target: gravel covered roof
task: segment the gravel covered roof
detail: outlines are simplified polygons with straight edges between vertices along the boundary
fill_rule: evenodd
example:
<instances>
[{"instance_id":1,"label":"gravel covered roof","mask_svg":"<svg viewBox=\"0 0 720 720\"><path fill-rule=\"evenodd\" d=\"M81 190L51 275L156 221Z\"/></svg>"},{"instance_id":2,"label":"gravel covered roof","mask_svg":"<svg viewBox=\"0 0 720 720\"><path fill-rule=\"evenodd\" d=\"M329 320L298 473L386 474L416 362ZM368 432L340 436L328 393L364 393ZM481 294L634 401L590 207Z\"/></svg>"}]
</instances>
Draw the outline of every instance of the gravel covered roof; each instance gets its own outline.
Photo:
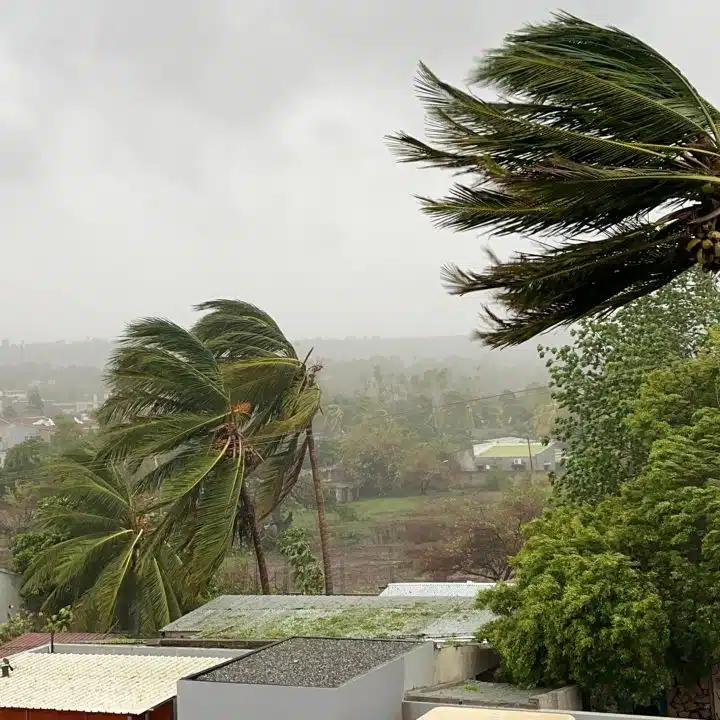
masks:
<instances>
[{"instance_id":1,"label":"gravel covered roof","mask_svg":"<svg viewBox=\"0 0 720 720\"><path fill-rule=\"evenodd\" d=\"M335 638L291 638L248 655L199 676L195 680L232 683L332 688L339 686L418 647L418 643L395 641L349 639Z\"/></svg>"},{"instance_id":2,"label":"gravel covered roof","mask_svg":"<svg viewBox=\"0 0 720 720\"><path fill-rule=\"evenodd\" d=\"M471 640L476 632L492 620L492 613L474 608L474 598L349 596L255 596L249 595L233 596L225 595L217 598L163 628L163 633L253 640L286 638L300 636L445 640Z\"/></svg>"}]
</instances>

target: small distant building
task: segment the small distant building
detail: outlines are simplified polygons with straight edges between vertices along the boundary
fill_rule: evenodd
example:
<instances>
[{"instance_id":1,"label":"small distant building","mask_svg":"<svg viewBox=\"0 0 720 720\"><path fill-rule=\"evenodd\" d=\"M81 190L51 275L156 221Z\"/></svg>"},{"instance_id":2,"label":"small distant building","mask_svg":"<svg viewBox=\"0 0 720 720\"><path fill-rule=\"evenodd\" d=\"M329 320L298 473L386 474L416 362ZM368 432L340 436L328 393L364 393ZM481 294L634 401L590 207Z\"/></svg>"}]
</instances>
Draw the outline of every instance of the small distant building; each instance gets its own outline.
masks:
<instances>
[{"instance_id":1,"label":"small distant building","mask_svg":"<svg viewBox=\"0 0 720 720\"><path fill-rule=\"evenodd\" d=\"M25 418L15 421L0 419L0 452L5 452L15 446L33 437L39 437L43 439L49 439L55 428L54 420L44 417L37 417Z\"/></svg>"},{"instance_id":2,"label":"small distant building","mask_svg":"<svg viewBox=\"0 0 720 720\"><path fill-rule=\"evenodd\" d=\"M322 484L335 493L335 499L337 503L343 503L350 502L358 498L358 487L352 482L347 480L342 466L338 465L334 465L324 467L319 469ZM311 470L302 470L301 477L311 479Z\"/></svg>"},{"instance_id":3,"label":"small distant building","mask_svg":"<svg viewBox=\"0 0 720 720\"><path fill-rule=\"evenodd\" d=\"M514 437L504 437L474 445L472 451L472 459L477 469L481 471L500 470L507 472L526 472L531 470L543 472L548 472L556 470L557 460L556 448L551 444L545 445L537 441Z\"/></svg>"},{"instance_id":4,"label":"small distant building","mask_svg":"<svg viewBox=\"0 0 720 720\"><path fill-rule=\"evenodd\" d=\"M11 615L17 612L20 608L22 604L22 599L19 590L22 583L22 577L19 575L8 570L0 568L0 623L6 623Z\"/></svg>"}]
</instances>

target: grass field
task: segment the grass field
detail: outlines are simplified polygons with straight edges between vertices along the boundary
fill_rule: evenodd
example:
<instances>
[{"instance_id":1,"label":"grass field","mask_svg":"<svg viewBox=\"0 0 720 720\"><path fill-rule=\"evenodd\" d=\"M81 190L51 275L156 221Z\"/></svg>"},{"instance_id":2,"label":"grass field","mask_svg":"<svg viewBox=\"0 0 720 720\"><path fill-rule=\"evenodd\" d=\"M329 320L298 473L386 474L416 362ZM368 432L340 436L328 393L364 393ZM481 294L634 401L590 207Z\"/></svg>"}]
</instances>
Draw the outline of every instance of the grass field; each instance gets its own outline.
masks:
<instances>
[{"instance_id":1,"label":"grass field","mask_svg":"<svg viewBox=\"0 0 720 720\"><path fill-rule=\"evenodd\" d=\"M327 512L336 593L375 593L387 583L417 580L423 576L417 558L431 553L435 544L445 539L457 515L468 507L468 501L494 503L502 496L502 492L474 489L408 497L389 497L361 500L339 505L328 505ZM232 585L245 585L255 583L256 573L252 558L244 557L228 561L226 577L230 587L224 588L223 592L233 592ZM268 558L272 582L279 593L292 588L288 568L283 558L271 552ZM293 524L307 530L313 538L315 552L319 556L317 517L314 510L293 508Z\"/></svg>"}]
</instances>

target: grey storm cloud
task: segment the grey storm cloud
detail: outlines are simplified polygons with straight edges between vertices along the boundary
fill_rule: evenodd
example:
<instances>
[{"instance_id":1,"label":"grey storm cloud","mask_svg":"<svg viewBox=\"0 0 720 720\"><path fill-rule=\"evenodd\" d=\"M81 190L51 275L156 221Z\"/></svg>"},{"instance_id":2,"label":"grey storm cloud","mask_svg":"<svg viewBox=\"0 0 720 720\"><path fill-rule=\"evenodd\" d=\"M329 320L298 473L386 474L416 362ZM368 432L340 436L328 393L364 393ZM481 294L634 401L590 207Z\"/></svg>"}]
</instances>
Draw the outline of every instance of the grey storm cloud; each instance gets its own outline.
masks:
<instances>
[{"instance_id":1,"label":"grey storm cloud","mask_svg":"<svg viewBox=\"0 0 720 720\"><path fill-rule=\"evenodd\" d=\"M422 132L422 111L412 92L417 61L424 60L446 80L462 84L476 57L522 23L544 19L556 8L538 0L412 1L341 3L328 1L134 0L0 0L0 224L3 252L3 336L27 340L116 334L126 322L140 315L162 314L187 323L191 304L214 297L243 297L273 312L292 337L366 335L438 335L470 332L474 324L479 300L448 298L439 283L439 267L448 260L477 267L487 238L436 231L418 211L412 193L443 191L447 177L396 165L383 144L382 135L398 129ZM712 47L720 9L710 2L568 0L563 8L594 21L622 26L652 43L682 67L712 101L714 89L704 47ZM527 239L504 240L502 251L527 246Z\"/></svg>"}]
</instances>

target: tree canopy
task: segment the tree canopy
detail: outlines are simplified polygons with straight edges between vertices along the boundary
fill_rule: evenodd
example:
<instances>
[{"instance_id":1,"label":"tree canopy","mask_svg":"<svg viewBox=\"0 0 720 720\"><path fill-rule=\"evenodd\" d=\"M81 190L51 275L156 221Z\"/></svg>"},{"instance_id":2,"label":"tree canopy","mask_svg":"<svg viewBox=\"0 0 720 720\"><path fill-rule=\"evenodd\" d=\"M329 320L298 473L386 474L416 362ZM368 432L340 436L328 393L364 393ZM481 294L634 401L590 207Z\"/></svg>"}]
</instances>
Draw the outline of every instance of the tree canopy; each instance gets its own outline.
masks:
<instances>
[{"instance_id":1,"label":"tree canopy","mask_svg":"<svg viewBox=\"0 0 720 720\"><path fill-rule=\"evenodd\" d=\"M469 77L473 86L494 91L500 99L492 101L444 82L422 64L416 87L426 110L429 144L402 132L389 138L399 160L453 171L463 176L442 199L421 198L423 210L440 226L462 231L492 230L497 235L529 234L545 241L533 252L517 253L507 262L490 253L491 265L484 271L468 271L449 265L443 274L452 294L493 290L509 317L485 309L491 328L477 335L494 346L517 344L555 326L612 311L661 288L695 264L712 273L720 269L720 232L715 229L720 209L720 112L701 96L679 69L647 44L620 29L601 27L564 13L545 24L526 25L480 59Z\"/></svg>"},{"instance_id":2,"label":"tree canopy","mask_svg":"<svg viewBox=\"0 0 720 720\"><path fill-rule=\"evenodd\" d=\"M23 591L31 595L40 591L49 591L42 610L56 611L70 603L74 604L75 617L86 627L102 630L119 629L141 634L151 634L178 617L187 609L188 596L183 585L180 558L167 540L154 534L160 519L142 474L130 473L127 468L102 460L93 449L89 447L74 451L54 460L47 472L53 479L53 501L46 504L41 512L41 524L55 542L47 542L47 535L29 535L26 539L36 539L37 547L20 548L35 551L25 570Z\"/></svg>"},{"instance_id":3,"label":"tree canopy","mask_svg":"<svg viewBox=\"0 0 720 720\"><path fill-rule=\"evenodd\" d=\"M650 371L671 367L676 361L695 357L707 338L709 328L720 319L720 295L711 278L698 272L689 272L654 294L638 299L609 318L582 321L573 333L573 343L559 348L539 347L541 356L546 357L550 375L552 397L557 409L552 436L566 445L566 470L555 479L555 489L562 498L578 502L593 502L618 489L622 483L633 477L645 464L650 441L631 432L627 422L643 381ZM665 406L673 404L669 396Z\"/></svg>"},{"instance_id":4,"label":"tree canopy","mask_svg":"<svg viewBox=\"0 0 720 720\"><path fill-rule=\"evenodd\" d=\"M716 392L720 361L720 336L713 330L707 347L697 355L647 375L627 422L641 443L649 443L648 460L637 476L595 505L565 505L550 511L528 527L526 543L515 559L516 582L481 595L479 601L499 615L485 633L503 657L504 669L514 681L539 685L572 682L582 685L598 708L617 702L646 704L668 687L672 678L696 680L720 660L720 484L720 461L716 448L720 419Z\"/></svg>"}]
</instances>

